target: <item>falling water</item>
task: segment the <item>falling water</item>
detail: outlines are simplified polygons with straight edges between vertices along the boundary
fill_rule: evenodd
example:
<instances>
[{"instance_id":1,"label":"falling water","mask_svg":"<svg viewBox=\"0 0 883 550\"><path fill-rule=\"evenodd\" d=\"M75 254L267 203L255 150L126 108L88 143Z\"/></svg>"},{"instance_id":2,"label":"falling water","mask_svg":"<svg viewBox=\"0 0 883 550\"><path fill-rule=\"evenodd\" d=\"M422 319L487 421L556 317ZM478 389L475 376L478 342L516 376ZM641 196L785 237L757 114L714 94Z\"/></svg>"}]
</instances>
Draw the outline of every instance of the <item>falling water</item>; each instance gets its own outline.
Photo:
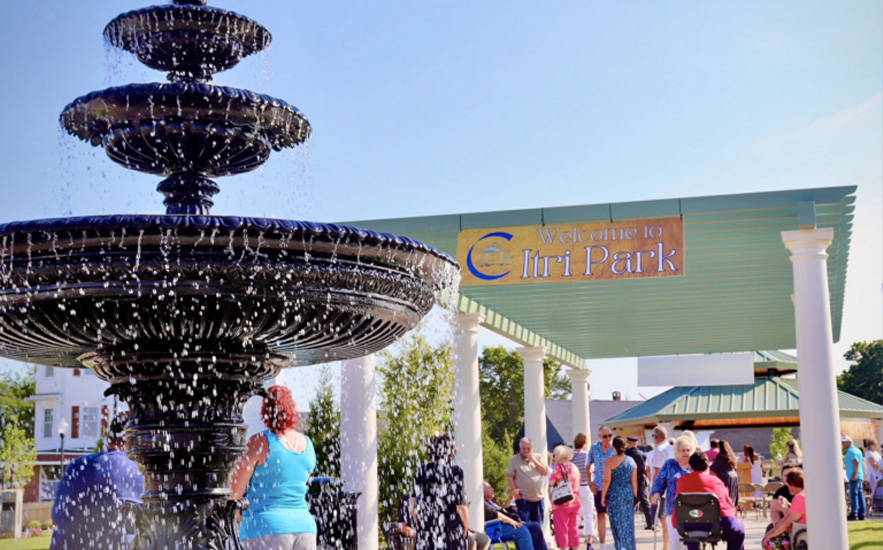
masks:
<instances>
[{"instance_id":1,"label":"falling water","mask_svg":"<svg viewBox=\"0 0 883 550\"><path fill-rule=\"evenodd\" d=\"M265 49L271 37L262 26L238 14L206 7L176 4L150 7L120 15L105 28L109 45L135 53L144 65L169 72L170 83L121 85L80 97L65 108L60 120L65 131L101 148L120 166L166 178L159 184L169 210L166 215L113 215L13 222L0 225L0 356L58 367L87 367L111 386L110 392L127 403L132 414L127 429L130 455L145 474L143 504L130 507L138 522L138 548L195 550L238 545L234 515L243 502L228 502L228 472L246 444L241 407L284 367L302 367L360 356L384 349L418 324L441 296L451 296L458 274L456 264L443 253L410 239L327 224L211 215L212 198L220 189L211 178L260 169L272 151L295 147L309 138L310 124L300 111L281 100L208 83L214 73L233 67L242 57ZM441 343L439 360L430 362L423 376L413 376L405 382L420 396L451 394L450 345ZM425 430L410 443L401 475L412 480L427 434ZM409 403L412 421L428 426L436 421L427 407ZM181 29L197 33L199 40L188 40ZM399 408L391 403L387 414L397 414ZM392 352L381 356L393 366ZM436 426L449 431L450 421Z\"/></svg>"}]
</instances>

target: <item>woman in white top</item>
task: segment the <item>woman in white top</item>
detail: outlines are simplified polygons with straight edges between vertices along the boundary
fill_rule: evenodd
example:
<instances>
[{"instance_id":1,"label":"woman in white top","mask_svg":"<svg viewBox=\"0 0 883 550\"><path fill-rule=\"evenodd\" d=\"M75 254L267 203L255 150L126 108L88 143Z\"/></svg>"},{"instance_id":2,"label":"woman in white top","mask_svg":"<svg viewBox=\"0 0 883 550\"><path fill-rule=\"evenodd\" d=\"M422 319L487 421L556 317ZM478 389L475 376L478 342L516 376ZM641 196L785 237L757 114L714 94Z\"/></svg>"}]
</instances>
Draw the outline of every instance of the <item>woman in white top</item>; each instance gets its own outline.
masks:
<instances>
[{"instance_id":1,"label":"woman in white top","mask_svg":"<svg viewBox=\"0 0 883 550\"><path fill-rule=\"evenodd\" d=\"M751 465L751 484L762 485L764 484L764 476L762 466L762 456L755 454L753 447L745 445L743 448L744 453L739 462L748 463ZM764 492L760 491L755 491L755 498L762 498Z\"/></svg>"},{"instance_id":2,"label":"woman in white top","mask_svg":"<svg viewBox=\"0 0 883 550\"><path fill-rule=\"evenodd\" d=\"M883 458L880 453L876 439L866 439L865 444L866 449L865 456L865 478L869 481L871 488L871 495L874 495L877 487L883 479Z\"/></svg>"}]
</instances>

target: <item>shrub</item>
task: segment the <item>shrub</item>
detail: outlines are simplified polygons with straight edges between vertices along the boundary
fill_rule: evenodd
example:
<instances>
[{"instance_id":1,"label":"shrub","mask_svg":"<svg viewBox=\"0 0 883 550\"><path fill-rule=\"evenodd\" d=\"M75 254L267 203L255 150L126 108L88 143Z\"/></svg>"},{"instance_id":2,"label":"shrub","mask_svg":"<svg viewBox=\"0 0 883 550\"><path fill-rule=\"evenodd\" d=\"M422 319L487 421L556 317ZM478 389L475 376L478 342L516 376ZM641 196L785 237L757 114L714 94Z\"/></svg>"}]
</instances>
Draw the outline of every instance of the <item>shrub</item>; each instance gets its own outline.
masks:
<instances>
[{"instance_id":1,"label":"shrub","mask_svg":"<svg viewBox=\"0 0 883 550\"><path fill-rule=\"evenodd\" d=\"M50 519L43 523L42 529L51 529L54 527L54 523L52 519Z\"/></svg>"},{"instance_id":2,"label":"shrub","mask_svg":"<svg viewBox=\"0 0 883 550\"><path fill-rule=\"evenodd\" d=\"M31 529L37 529L41 528L41 524L40 522L36 520L32 520L27 523L26 528Z\"/></svg>"}]
</instances>

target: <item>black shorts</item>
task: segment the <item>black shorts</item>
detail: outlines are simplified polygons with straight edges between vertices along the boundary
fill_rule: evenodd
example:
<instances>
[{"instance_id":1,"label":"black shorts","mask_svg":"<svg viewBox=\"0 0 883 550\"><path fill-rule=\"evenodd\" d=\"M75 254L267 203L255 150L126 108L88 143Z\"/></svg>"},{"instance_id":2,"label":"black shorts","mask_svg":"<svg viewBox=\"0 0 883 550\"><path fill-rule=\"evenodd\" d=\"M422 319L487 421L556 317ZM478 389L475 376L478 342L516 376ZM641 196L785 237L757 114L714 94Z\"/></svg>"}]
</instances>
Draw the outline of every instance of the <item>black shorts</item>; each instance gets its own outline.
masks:
<instances>
[{"instance_id":1,"label":"black shorts","mask_svg":"<svg viewBox=\"0 0 883 550\"><path fill-rule=\"evenodd\" d=\"M602 493L603 492L599 491L594 494L594 503L596 512L600 514L606 514L607 510L606 506L602 506L601 502L602 498Z\"/></svg>"}]
</instances>

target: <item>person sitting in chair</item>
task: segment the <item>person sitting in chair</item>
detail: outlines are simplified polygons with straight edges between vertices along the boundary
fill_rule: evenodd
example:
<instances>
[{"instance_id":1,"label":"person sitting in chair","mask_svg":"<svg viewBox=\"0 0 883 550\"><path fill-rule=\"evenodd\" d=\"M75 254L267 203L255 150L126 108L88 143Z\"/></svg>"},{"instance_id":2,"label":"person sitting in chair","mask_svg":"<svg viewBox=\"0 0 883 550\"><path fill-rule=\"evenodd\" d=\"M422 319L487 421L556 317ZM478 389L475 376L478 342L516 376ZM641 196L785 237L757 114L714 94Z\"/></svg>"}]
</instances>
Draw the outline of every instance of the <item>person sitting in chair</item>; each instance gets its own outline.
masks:
<instances>
[{"instance_id":1,"label":"person sitting in chair","mask_svg":"<svg viewBox=\"0 0 883 550\"><path fill-rule=\"evenodd\" d=\"M740 550L744 549L745 527L742 521L736 517L736 511L726 486L715 474L708 473L709 462L706 454L700 450L696 450L690 457L689 462L692 472L682 476L677 480L676 494L687 493L710 493L716 495L720 503L721 515L721 526L723 530L723 539L726 543L727 550ZM688 550L698 550L698 543L687 543ZM672 520L676 527L676 516L672 515Z\"/></svg>"},{"instance_id":2,"label":"person sitting in chair","mask_svg":"<svg viewBox=\"0 0 883 550\"><path fill-rule=\"evenodd\" d=\"M774 494L770 503L770 518L774 526L779 521L787 514L794 496L789 489L787 484L783 484ZM789 461L782 464L782 480L786 479L788 472L795 468L803 470L801 465Z\"/></svg>"},{"instance_id":3,"label":"person sitting in chair","mask_svg":"<svg viewBox=\"0 0 883 550\"><path fill-rule=\"evenodd\" d=\"M499 520L502 525L502 533L503 537L513 536L517 550L547 550L541 524L537 522L521 522L516 510L509 510L498 505L494 501L495 490L486 480L483 484L484 494L484 516L485 522Z\"/></svg>"},{"instance_id":4,"label":"person sitting in chair","mask_svg":"<svg viewBox=\"0 0 883 550\"><path fill-rule=\"evenodd\" d=\"M790 541L790 532L794 523L806 523L806 506L804 488L804 476L801 468L793 468L785 475L785 482L793 496L792 502L787 512L765 535L762 542L762 549L767 550L774 550L786 547L785 541Z\"/></svg>"}]
</instances>

